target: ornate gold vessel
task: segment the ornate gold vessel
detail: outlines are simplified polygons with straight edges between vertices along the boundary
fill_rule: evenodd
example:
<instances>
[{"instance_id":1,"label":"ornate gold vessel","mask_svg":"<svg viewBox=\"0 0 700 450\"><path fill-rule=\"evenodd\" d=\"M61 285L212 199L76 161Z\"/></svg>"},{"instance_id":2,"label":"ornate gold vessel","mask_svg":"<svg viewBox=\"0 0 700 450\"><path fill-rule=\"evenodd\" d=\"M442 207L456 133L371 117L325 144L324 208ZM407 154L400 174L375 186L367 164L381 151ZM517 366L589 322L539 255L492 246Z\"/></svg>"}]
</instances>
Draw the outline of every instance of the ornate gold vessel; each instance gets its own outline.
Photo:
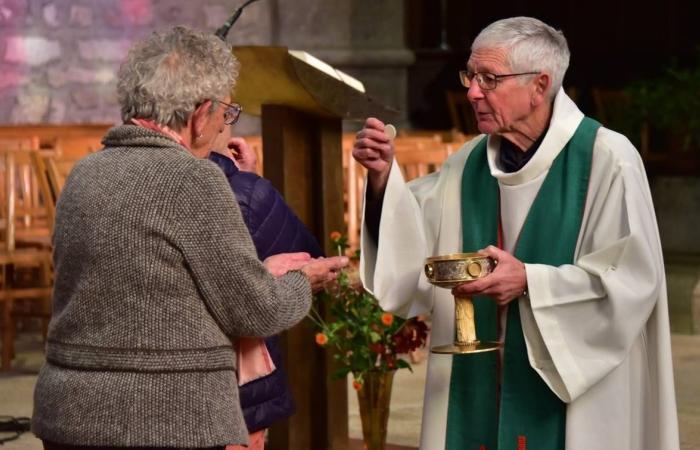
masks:
<instances>
[{"instance_id":1,"label":"ornate gold vessel","mask_svg":"<svg viewBox=\"0 0 700 450\"><path fill-rule=\"evenodd\" d=\"M491 273L495 267L495 262L489 257L476 253L459 253L432 257L426 259L424 269L429 282L436 286L450 289L460 284L484 277ZM456 337L453 344L443 345L434 347L430 350L435 353L458 354L464 354L484 352L496 350L502 347L502 342L479 341L476 336L474 309L472 299L468 297L455 297L455 309Z\"/></svg>"}]
</instances>

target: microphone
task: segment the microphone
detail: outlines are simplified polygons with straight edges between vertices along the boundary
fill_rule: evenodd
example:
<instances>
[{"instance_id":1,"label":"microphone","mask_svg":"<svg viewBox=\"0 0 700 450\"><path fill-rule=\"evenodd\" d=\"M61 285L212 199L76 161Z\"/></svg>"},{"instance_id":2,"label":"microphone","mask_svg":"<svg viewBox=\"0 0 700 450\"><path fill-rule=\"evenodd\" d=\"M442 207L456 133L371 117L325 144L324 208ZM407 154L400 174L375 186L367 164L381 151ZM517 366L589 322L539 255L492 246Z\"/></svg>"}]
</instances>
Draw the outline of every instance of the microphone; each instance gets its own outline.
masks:
<instances>
[{"instance_id":1,"label":"microphone","mask_svg":"<svg viewBox=\"0 0 700 450\"><path fill-rule=\"evenodd\" d=\"M244 8L251 3L258 0L248 0L234 12L231 16L221 27L216 30L215 35L221 39L221 40L225 41L229 31L233 25L240 16Z\"/></svg>"}]
</instances>

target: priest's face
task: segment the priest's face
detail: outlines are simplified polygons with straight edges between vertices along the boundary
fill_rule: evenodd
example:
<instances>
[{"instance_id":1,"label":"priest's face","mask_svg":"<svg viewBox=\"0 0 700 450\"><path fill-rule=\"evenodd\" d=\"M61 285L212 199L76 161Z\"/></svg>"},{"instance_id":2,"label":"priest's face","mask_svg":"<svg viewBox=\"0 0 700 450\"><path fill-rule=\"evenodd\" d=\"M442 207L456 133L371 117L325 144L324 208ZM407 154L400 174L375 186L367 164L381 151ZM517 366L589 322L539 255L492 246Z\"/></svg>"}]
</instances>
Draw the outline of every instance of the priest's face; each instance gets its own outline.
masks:
<instances>
[{"instance_id":1,"label":"priest's face","mask_svg":"<svg viewBox=\"0 0 700 450\"><path fill-rule=\"evenodd\" d=\"M481 48L473 51L467 63L467 72L471 78L467 95L476 115L477 125L480 132L489 134L508 135L525 128L532 111L531 95L532 91L532 75L514 74L507 61L507 50L499 48Z\"/></svg>"}]
</instances>

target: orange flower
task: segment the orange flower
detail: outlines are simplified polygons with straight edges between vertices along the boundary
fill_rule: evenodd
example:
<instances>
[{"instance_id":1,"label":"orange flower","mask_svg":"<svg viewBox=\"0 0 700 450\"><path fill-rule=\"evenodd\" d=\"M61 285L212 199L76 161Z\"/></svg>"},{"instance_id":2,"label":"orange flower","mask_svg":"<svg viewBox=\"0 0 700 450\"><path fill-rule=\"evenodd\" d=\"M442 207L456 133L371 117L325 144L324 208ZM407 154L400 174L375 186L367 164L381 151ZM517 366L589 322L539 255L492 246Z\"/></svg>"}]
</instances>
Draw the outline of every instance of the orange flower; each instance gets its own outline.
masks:
<instances>
[{"instance_id":1,"label":"orange flower","mask_svg":"<svg viewBox=\"0 0 700 450\"><path fill-rule=\"evenodd\" d=\"M384 312L381 317L381 320L384 325L388 327L392 325L394 318L393 314L386 312Z\"/></svg>"},{"instance_id":2,"label":"orange flower","mask_svg":"<svg viewBox=\"0 0 700 450\"><path fill-rule=\"evenodd\" d=\"M336 241L340 239L342 236L342 234L338 231L332 231L330 234L330 238L332 241Z\"/></svg>"},{"instance_id":3,"label":"orange flower","mask_svg":"<svg viewBox=\"0 0 700 450\"><path fill-rule=\"evenodd\" d=\"M362 383L358 382L359 381L354 380L352 384L353 388L357 391L361 390L362 388Z\"/></svg>"},{"instance_id":4,"label":"orange flower","mask_svg":"<svg viewBox=\"0 0 700 450\"><path fill-rule=\"evenodd\" d=\"M316 343L320 346L324 346L328 341L328 337L323 333L317 333L315 337L315 339Z\"/></svg>"}]
</instances>

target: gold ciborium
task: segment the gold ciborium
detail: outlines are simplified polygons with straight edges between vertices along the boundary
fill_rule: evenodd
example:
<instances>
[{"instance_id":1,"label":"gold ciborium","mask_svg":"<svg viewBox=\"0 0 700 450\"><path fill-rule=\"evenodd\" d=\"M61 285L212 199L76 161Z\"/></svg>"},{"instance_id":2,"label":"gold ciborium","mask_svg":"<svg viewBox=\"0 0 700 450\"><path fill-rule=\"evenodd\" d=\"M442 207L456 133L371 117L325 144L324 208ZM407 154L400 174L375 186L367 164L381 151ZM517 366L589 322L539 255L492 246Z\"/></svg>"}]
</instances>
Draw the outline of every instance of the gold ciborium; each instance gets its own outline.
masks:
<instances>
[{"instance_id":1,"label":"gold ciborium","mask_svg":"<svg viewBox=\"0 0 700 450\"><path fill-rule=\"evenodd\" d=\"M495 264L492 258L476 253L460 253L426 258L424 270L429 282L436 286L450 289L460 284L484 277L493 271ZM431 352L446 354L463 354L484 352L496 350L503 346L502 342L484 341L478 341L476 334L473 302L470 297L462 297L454 296L455 308L456 338L453 344L432 347Z\"/></svg>"}]
</instances>

